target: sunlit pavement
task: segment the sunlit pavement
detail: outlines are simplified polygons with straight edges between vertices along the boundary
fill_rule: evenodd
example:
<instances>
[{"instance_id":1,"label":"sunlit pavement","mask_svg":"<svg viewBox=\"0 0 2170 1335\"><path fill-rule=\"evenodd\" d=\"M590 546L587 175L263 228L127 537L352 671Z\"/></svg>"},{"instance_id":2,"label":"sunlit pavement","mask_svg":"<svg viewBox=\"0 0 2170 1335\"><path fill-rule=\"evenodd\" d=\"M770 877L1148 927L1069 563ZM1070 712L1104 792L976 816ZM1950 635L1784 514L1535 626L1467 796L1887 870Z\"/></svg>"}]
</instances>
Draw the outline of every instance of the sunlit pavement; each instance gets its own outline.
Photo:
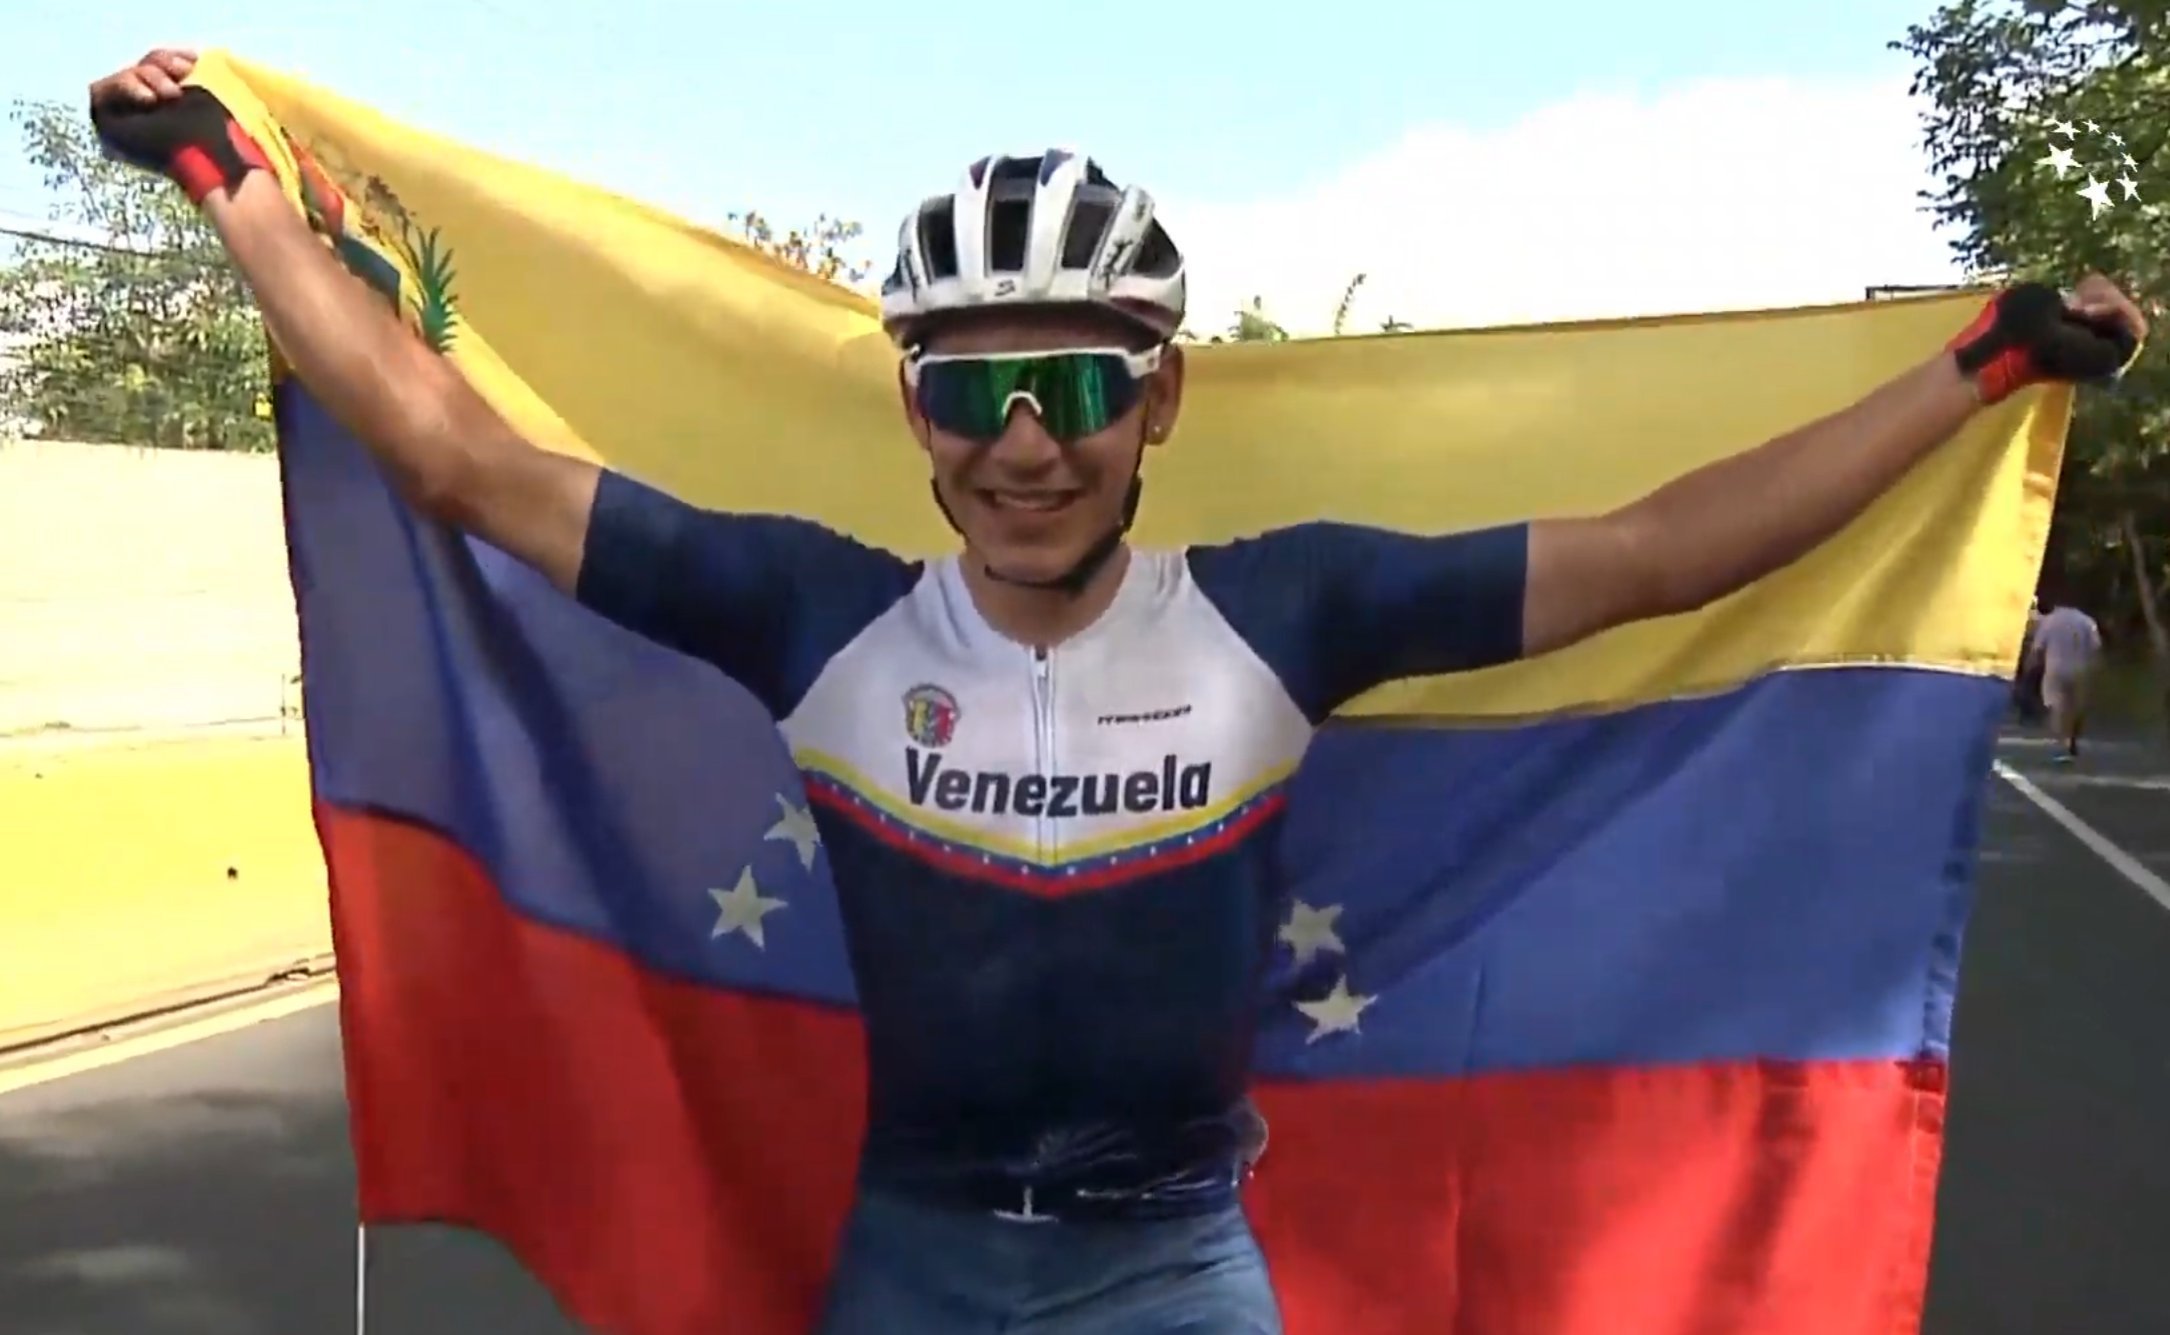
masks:
<instances>
[{"instance_id":1,"label":"sunlit pavement","mask_svg":"<svg viewBox=\"0 0 2170 1335\"><path fill-rule=\"evenodd\" d=\"M1958 1010L1954 1095L1927 1329L1937 1335L2160 1335L2170 1308L2170 915L2006 781L1991 780L1985 854ZM313 1335L354 1329L353 1188L334 1010L322 1007L0 1097L0 1328L8 1335ZM540 1289L492 1244L447 1229L372 1232L368 1329L388 1335L573 1333ZM2007 764L2159 877L2170 877L2170 765L2159 743L2097 743L2076 769L2054 768L2041 740L2017 735L2000 749Z\"/></svg>"}]
</instances>

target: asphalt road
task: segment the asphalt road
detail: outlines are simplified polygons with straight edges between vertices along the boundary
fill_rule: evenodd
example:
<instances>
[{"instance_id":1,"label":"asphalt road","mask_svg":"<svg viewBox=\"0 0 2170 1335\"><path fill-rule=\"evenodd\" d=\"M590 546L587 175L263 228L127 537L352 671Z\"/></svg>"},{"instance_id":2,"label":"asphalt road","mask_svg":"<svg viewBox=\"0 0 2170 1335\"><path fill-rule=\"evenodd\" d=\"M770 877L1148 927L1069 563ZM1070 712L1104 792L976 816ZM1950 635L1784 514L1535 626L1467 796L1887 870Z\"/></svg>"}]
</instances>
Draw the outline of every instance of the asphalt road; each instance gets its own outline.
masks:
<instances>
[{"instance_id":1,"label":"asphalt road","mask_svg":"<svg viewBox=\"0 0 2170 1335\"><path fill-rule=\"evenodd\" d=\"M1927 1328L1933 1335L2159 1335L2170 1323L2170 915L2006 783L1993 780L1980 898L1970 935L1957 1018L1955 1085ZM202 1042L0 1096L0 1331L8 1335L309 1335L353 1329L355 1248L349 1159L334 1012L321 1007ZM387 1335L578 1335L534 1283L491 1243L444 1229L372 1232L369 1330ZM2079 772L2054 771L2041 744L2014 739L2005 760L2160 876L2170 877L2170 765L2138 745L2098 747Z\"/></svg>"}]
</instances>

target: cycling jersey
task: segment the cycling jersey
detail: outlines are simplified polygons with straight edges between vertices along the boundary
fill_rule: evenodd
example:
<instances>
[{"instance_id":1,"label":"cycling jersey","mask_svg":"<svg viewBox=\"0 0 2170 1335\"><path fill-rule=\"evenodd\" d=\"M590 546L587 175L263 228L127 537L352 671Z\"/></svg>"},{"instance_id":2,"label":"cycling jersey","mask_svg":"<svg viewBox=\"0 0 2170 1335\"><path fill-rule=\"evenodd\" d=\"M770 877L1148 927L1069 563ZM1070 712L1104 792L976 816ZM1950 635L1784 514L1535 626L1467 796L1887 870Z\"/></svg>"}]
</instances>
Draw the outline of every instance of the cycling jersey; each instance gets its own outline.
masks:
<instances>
[{"instance_id":1,"label":"cycling jersey","mask_svg":"<svg viewBox=\"0 0 2170 1335\"><path fill-rule=\"evenodd\" d=\"M1527 526L1427 537L1322 521L1223 544L1132 554L1110 607L1087 629L1048 651L1028 649L991 628L972 602L957 558L909 562L802 519L703 512L623 475L605 473L593 511L577 596L588 606L639 633L715 665L770 709L803 774L840 902L866 1037L869 1083L864 1178L937 1196L1112 1202L1140 1214L1212 1207L1262 1142L1246 1093L1257 1007L1283 905L1276 847L1284 786L1316 728L1343 702L1384 681L1498 664L1521 652Z\"/></svg>"}]
</instances>

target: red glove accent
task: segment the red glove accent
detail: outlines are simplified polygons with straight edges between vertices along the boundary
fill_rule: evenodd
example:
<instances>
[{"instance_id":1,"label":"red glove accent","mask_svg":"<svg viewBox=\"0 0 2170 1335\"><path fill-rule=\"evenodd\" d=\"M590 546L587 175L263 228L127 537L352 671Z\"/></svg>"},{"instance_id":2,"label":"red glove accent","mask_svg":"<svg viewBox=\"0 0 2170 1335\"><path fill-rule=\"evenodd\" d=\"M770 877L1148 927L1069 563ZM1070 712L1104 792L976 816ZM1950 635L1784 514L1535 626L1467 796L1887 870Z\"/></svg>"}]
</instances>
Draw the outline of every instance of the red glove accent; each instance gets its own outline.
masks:
<instances>
[{"instance_id":1,"label":"red glove accent","mask_svg":"<svg viewBox=\"0 0 2170 1335\"><path fill-rule=\"evenodd\" d=\"M229 120L224 125L226 141L234 156L224 162L203 146L192 144L180 148L171 159L170 175L194 204L200 205L209 194L223 187L236 188L249 169L276 170L258 143L236 122ZM239 170L234 172L233 163L239 163Z\"/></svg>"},{"instance_id":2,"label":"red glove accent","mask_svg":"<svg viewBox=\"0 0 2170 1335\"><path fill-rule=\"evenodd\" d=\"M2068 310L2062 294L2041 283L2025 283L1998 292L1974 321L1947 345L1961 372L1972 379L1983 402L1994 404L2025 387L2042 382L2097 383L2114 380L2136 355L2137 339L2121 325L2091 323Z\"/></svg>"},{"instance_id":3,"label":"red glove accent","mask_svg":"<svg viewBox=\"0 0 2170 1335\"><path fill-rule=\"evenodd\" d=\"M1994 404L2023 388L2044 378L2033 364L2025 347L2013 345L1995 352L1972 373L1979 397L1986 404ZM1961 370L1967 370L1966 352L1976 347L1988 351L1990 335L1998 323L1999 307L1995 299L1984 306L1973 322L1946 345L1947 350L1961 354Z\"/></svg>"}]
</instances>

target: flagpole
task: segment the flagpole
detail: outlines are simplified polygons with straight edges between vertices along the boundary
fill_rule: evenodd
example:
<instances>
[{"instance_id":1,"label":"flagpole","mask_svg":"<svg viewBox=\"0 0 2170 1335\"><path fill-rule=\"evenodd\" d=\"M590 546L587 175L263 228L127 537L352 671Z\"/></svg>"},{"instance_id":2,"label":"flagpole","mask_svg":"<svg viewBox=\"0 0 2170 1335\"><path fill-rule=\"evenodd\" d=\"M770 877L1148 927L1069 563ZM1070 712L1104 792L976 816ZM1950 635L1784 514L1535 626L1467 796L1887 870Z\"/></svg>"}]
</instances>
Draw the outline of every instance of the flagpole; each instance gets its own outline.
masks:
<instances>
[{"instance_id":1,"label":"flagpole","mask_svg":"<svg viewBox=\"0 0 2170 1335\"><path fill-rule=\"evenodd\" d=\"M366 1286L369 1261L366 1226L357 1223L356 1239L355 1335L366 1335Z\"/></svg>"}]
</instances>

